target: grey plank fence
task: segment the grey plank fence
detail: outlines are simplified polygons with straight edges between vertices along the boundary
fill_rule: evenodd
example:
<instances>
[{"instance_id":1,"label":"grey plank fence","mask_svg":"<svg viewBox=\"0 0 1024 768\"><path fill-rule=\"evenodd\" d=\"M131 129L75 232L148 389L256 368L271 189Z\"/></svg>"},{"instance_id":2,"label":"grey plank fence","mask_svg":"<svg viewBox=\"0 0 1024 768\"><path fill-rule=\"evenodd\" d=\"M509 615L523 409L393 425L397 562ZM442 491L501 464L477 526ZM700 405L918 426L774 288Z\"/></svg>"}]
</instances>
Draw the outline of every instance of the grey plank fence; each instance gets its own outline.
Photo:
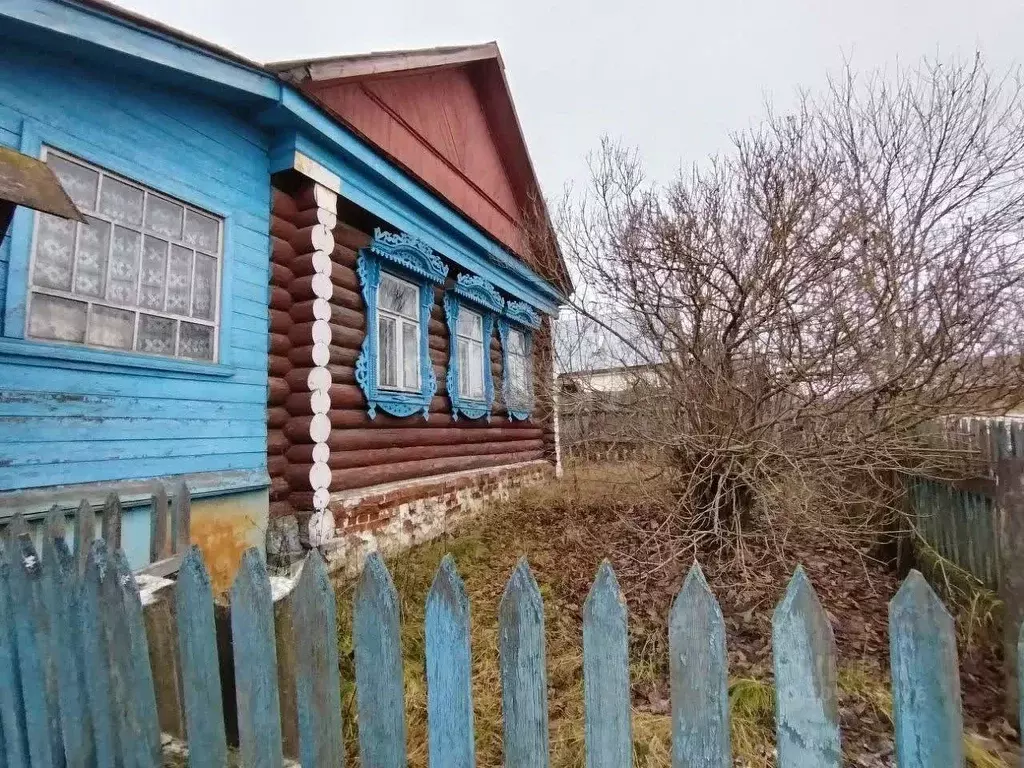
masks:
<instances>
[{"instance_id":1,"label":"grey plank fence","mask_svg":"<svg viewBox=\"0 0 1024 768\"><path fill-rule=\"evenodd\" d=\"M6 542L0 564L0 764L14 768L118 766L145 768L160 765L160 734L138 588L121 555L99 540L90 545L82 574L57 522L47 528L41 559L26 532ZM890 605L896 751L900 768L954 768L964 764L955 636L950 615L917 571L910 574ZM805 573L798 567L773 617L779 768L840 766L841 752L836 700L836 651L829 622ZM726 641L721 610L696 564L673 604L669 624L674 768L723 768L730 765ZM395 768L406 764L398 603L394 585L381 558L371 555L355 595L355 659L361 759L364 766ZM231 624L241 765L280 767L283 762L270 580L257 550L247 551L232 591ZM426 621L429 753L434 768L474 765L469 602L454 560L447 556L439 567L428 598ZM505 724L505 765L511 768L547 766L549 748L542 596L525 560L513 571L499 609L499 645L500 663ZM587 765L629 768L633 759L627 642L628 610L609 562L601 564L584 609L583 642ZM344 766L335 597L318 554L307 558L295 593L296 682L302 762L315 768ZM198 549L186 552L175 589L182 682L191 766L225 766L227 753L211 584Z\"/></svg>"},{"instance_id":2,"label":"grey plank fence","mask_svg":"<svg viewBox=\"0 0 1024 768\"><path fill-rule=\"evenodd\" d=\"M946 480L915 479L910 486L910 503L919 537L939 555L973 576L992 590L998 590L1004 577L1006 525L1000 503L1000 468L1024 458L1024 417L1007 418L965 418L941 422L930 434L940 445L955 442L958 446L971 448L977 456L977 470L969 477Z\"/></svg>"}]
</instances>

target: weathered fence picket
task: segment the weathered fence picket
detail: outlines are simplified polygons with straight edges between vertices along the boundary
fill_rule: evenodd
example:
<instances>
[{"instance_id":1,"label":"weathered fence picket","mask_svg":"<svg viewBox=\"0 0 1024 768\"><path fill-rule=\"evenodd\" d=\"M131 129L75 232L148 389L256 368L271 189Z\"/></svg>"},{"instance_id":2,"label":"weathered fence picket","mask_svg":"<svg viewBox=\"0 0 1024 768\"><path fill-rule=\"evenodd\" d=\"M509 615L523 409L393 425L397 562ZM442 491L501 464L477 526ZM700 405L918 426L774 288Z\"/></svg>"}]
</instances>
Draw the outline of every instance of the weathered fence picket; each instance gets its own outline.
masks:
<instances>
[{"instance_id":1,"label":"weathered fence picket","mask_svg":"<svg viewBox=\"0 0 1024 768\"><path fill-rule=\"evenodd\" d=\"M63 746L61 737L58 704L56 700L56 673L51 650L50 623L42 595L41 564L29 534L20 534L15 542L12 556L16 559L11 568L11 595L15 610L14 624L16 632L27 738L31 764L43 766L63 766Z\"/></svg>"},{"instance_id":2,"label":"weathered fence picket","mask_svg":"<svg viewBox=\"0 0 1024 768\"><path fill-rule=\"evenodd\" d=\"M89 502L83 499L76 511L73 530L75 573L80 580L84 575L91 545L95 535L95 515Z\"/></svg>"},{"instance_id":3,"label":"weathered fence picket","mask_svg":"<svg viewBox=\"0 0 1024 768\"><path fill-rule=\"evenodd\" d=\"M912 571L890 603L889 614L893 700L897 758L900 768L931 768L939 765L957 768L964 765L963 726L954 622L920 572Z\"/></svg>"},{"instance_id":4,"label":"weathered fence picket","mask_svg":"<svg viewBox=\"0 0 1024 768\"><path fill-rule=\"evenodd\" d=\"M606 559L600 566L584 606L583 623L583 650L586 762L587 768L629 768L632 764L631 710L628 663L627 612L618 583L610 564Z\"/></svg>"},{"instance_id":5,"label":"weathered fence picket","mask_svg":"<svg viewBox=\"0 0 1024 768\"><path fill-rule=\"evenodd\" d=\"M469 601L464 585L452 557L446 554L439 566L427 598L425 620L426 667L428 702L428 750L430 765L448 768L474 768L475 752L471 684L470 629Z\"/></svg>"},{"instance_id":6,"label":"weathered fence picket","mask_svg":"<svg viewBox=\"0 0 1024 768\"><path fill-rule=\"evenodd\" d=\"M9 768L29 768L29 759L25 713L22 695L15 621L15 607L11 597L10 559L14 556L9 539L0 558L0 724L3 728L5 757Z\"/></svg>"},{"instance_id":7,"label":"weathered fence picket","mask_svg":"<svg viewBox=\"0 0 1024 768\"><path fill-rule=\"evenodd\" d=\"M776 701L776 721L777 747L780 764L794 768L839 768L842 763L838 717L836 651L831 625L802 567L798 566L773 617L772 628Z\"/></svg>"},{"instance_id":8,"label":"weathered fence picket","mask_svg":"<svg viewBox=\"0 0 1024 768\"><path fill-rule=\"evenodd\" d=\"M305 560L295 593L294 641L296 652L296 691L302 764L310 766L331 766L339 768L344 765L344 745L342 739L341 702L337 629L337 613L334 592L323 559L314 549Z\"/></svg>"},{"instance_id":9,"label":"weathered fence picket","mask_svg":"<svg viewBox=\"0 0 1024 768\"><path fill-rule=\"evenodd\" d=\"M673 768L728 768L732 765L729 718L728 679L724 617L718 603L709 589L700 566L694 564L673 604L668 625L669 641L673 747Z\"/></svg>"},{"instance_id":10,"label":"weathered fence picket","mask_svg":"<svg viewBox=\"0 0 1024 768\"><path fill-rule=\"evenodd\" d=\"M178 576L176 603L178 642L181 665L181 680L188 739L190 746L190 768L222 768L227 762L227 748L216 641L214 606L210 579L198 548L193 546L184 556Z\"/></svg>"},{"instance_id":11,"label":"weathered fence picket","mask_svg":"<svg viewBox=\"0 0 1024 768\"><path fill-rule=\"evenodd\" d=\"M244 553L231 593L231 625L240 749L243 765L247 768L280 768L283 761L281 722L277 680L277 668L271 588L266 568L258 551L252 548Z\"/></svg>"},{"instance_id":12,"label":"weathered fence picket","mask_svg":"<svg viewBox=\"0 0 1024 768\"><path fill-rule=\"evenodd\" d=\"M372 553L367 559L355 592L353 616L353 633L360 750L363 764L377 768L403 768L407 765L403 667L397 592L389 573L379 553Z\"/></svg>"},{"instance_id":13,"label":"weathered fence picket","mask_svg":"<svg viewBox=\"0 0 1024 768\"><path fill-rule=\"evenodd\" d=\"M545 768L548 764L548 724L543 603L540 590L524 557L519 561L508 582L499 606L499 666L501 671L504 724L504 752L506 768Z\"/></svg>"},{"instance_id":14,"label":"weathered fence picket","mask_svg":"<svg viewBox=\"0 0 1024 768\"><path fill-rule=\"evenodd\" d=\"M6 541L0 561L0 768L154 767L161 764L159 724L139 589L121 551L110 552L102 539L91 542L83 574L67 545L65 526L52 515L44 527L40 558L26 531ZM900 768L956 768L964 764L963 732L953 620L917 571L908 577L890 605L891 660L897 759ZM837 710L837 661L830 623L803 569L798 567L773 617L778 768L838 767L842 762ZM731 765L725 625L720 609L698 565L693 566L673 604L668 625L673 768L727 768ZM399 607L394 585L381 557L370 556L356 589L353 619L360 764L377 768L405 768L407 761ZM247 551L229 598L241 764L245 768L281 768L282 733L270 581L259 551ZM451 556L440 564L427 600L425 625L428 697L428 750L431 767L473 768L474 758L469 599ZM543 600L526 560L518 562L498 606L498 648L504 718L504 765L515 768L549 765ZM626 606L611 565L605 561L599 568L583 611L583 661L587 768L630 768L633 762ZM344 766L335 594L320 554L309 554L294 592L295 685L303 765ZM227 754L212 591L200 551L192 547L184 555L175 592L182 693L192 767L225 766ZM1024 661L1024 630L1018 631L1017 655Z\"/></svg>"},{"instance_id":15,"label":"weathered fence picket","mask_svg":"<svg viewBox=\"0 0 1024 768\"><path fill-rule=\"evenodd\" d=\"M170 552L168 537L169 503L166 490L161 483L153 495L150 517L150 547L149 558L150 562L156 562L169 556Z\"/></svg>"},{"instance_id":16,"label":"weathered fence picket","mask_svg":"<svg viewBox=\"0 0 1024 768\"><path fill-rule=\"evenodd\" d=\"M68 768L91 768L95 759L92 725L84 685L84 673L82 668L79 613L75 561L62 534L44 537L42 567L46 608L51 618L51 654L55 659L61 729Z\"/></svg>"},{"instance_id":17,"label":"weathered fence picket","mask_svg":"<svg viewBox=\"0 0 1024 768\"><path fill-rule=\"evenodd\" d=\"M119 735L113 707L112 684L113 671L110 664L103 597L103 583L111 577L109 573L110 566L106 544L101 538L91 544L84 577L79 589L79 603L82 631L82 651L85 691L92 722L97 765L116 765L120 749Z\"/></svg>"}]
</instances>

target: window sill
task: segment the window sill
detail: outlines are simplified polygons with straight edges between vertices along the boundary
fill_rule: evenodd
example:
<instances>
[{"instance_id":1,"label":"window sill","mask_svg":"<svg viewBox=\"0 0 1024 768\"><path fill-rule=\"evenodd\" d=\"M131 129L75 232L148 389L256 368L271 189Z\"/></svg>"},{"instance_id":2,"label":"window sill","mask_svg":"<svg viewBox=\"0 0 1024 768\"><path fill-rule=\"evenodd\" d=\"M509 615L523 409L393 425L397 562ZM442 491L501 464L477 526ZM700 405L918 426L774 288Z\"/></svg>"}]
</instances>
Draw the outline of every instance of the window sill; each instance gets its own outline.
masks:
<instances>
[{"instance_id":1,"label":"window sill","mask_svg":"<svg viewBox=\"0 0 1024 768\"><path fill-rule=\"evenodd\" d=\"M123 352L111 351L19 339L0 339L0 361L21 363L27 365L50 365L57 361L58 366L84 370L115 371L144 376L166 373L187 376L220 378L232 376L235 372L233 368L221 363L204 363Z\"/></svg>"}]
</instances>

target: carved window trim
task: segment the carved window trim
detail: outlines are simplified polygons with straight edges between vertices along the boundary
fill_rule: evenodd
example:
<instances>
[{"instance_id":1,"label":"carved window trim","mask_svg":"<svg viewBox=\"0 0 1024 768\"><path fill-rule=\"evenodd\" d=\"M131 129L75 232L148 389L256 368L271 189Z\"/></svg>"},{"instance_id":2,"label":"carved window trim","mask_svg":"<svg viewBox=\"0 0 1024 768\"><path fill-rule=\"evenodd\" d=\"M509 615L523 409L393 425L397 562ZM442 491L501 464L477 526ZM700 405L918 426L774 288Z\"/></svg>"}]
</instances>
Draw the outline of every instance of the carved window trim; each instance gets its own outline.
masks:
<instances>
[{"instance_id":1,"label":"carved window trim","mask_svg":"<svg viewBox=\"0 0 1024 768\"><path fill-rule=\"evenodd\" d=\"M446 382L453 420L457 420L460 414L468 419L491 418L494 398L493 374L490 359L490 343L493 336L495 322L506 305L492 284L477 276L461 274L457 277L454 287L445 292L444 303L449 334L449 360ZM482 357L484 393L483 399L463 397L460 392L460 364L458 354L458 317L463 307L481 316L483 328L483 353Z\"/></svg>"},{"instance_id":2,"label":"carved window trim","mask_svg":"<svg viewBox=\"0 0 1024 768\"><path fill-rule=\"evenodd\" d=\"M424 242L408 234L387 232L378 228L370 245L360 250L357 260L357 271L366 308L366 334L355 367L355 377L366 398L370 419L375 418L378 409L397 417L407 417L422 411L424 419L428 419L430 403L437 389L437 381L429 355L429 324L435 286L444 284L449 269ZM419 340L420 388L418 393L381 388L378 383L378 291L382 272L418 286L419 292Z\"/></svg>"}]
</instances>

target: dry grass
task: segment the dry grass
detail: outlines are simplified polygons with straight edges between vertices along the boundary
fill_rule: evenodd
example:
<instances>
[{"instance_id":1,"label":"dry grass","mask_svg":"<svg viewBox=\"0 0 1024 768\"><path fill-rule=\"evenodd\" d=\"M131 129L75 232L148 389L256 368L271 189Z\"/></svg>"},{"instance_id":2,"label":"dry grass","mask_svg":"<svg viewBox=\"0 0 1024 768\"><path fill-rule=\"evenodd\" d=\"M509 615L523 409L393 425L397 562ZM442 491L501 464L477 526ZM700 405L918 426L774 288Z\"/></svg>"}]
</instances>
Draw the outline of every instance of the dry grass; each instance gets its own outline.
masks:
<instances>
[{"instance_id":1,"label":"dry grass","mask_svg":"<svg viewBox=\"0 0 1024 768\"><path fill-rule=\"evenodd\" d=\"M507 579L521 554L528 556L545 600L551 767L584 766L580 574L568 573L564 558L564 544L593 545L592 569L584 576L588 582L603 555L602 522L611 511L623 512L663 497L658 478L644 473L645 484L637 485L636 468L574 471L564 482L528 491L513 503L497 505L473 524L445 538L410 550L388 562L400 598L410 768L427 767L425 656L423 630L425 601L437 565L446 553L454 555L471 601L473 686L477 763L481 768L502 766L501 697L498 667L497 608ZM668 768L671 764L670 725L667 696L651 697L650 690L665 690L667 651L662 633L647 630L658 622L631 612L631 679L634 691L633 728L635 768ZM769 674L747 671L729 681L733 753L738 767L769 768L774 765L774 688ZM878 664L842 667L839 677L842 706L860 712L868 709L881 720L891 721L891 697L887 681ZM339 586L339 644L341 652L347 754L354 760L358 756L351 629L351 583ZM969 764L978 768L997 768L1006 764L978 738L967 737Z\"/></svg>"}]
</instances>

